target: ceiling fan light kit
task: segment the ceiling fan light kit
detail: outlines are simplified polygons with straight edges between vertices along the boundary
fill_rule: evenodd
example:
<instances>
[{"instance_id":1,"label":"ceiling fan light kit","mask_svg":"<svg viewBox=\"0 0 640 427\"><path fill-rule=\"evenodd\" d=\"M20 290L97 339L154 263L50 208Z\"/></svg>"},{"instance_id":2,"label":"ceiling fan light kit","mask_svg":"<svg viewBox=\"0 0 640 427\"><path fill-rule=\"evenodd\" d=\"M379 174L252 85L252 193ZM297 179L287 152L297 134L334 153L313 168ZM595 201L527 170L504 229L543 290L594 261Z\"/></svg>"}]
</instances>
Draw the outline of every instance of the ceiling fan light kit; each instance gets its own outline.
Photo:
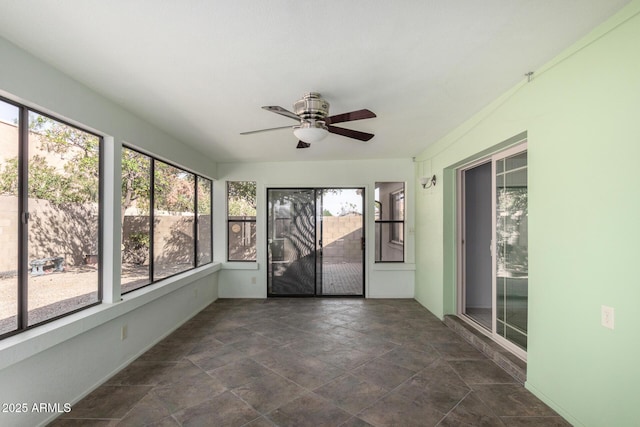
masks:
<instances>
[{"instance_id":1,"label":"ceiling fan light kit","mask_svg":"<svg viewBox=\"0 0 640 427\"><path fill-rule=\"evenodd\" d=\"M293 134L300 140L309 143L317 142L325 138L328 134L328 128L326 127L324 122L313 120L309 120L303 122L300 126L294 127Z\"/></svg>"},{"instance_id":2,"label":"ceiling fan light kit","mask_svg":"<svg viewBox=\"0 0 640 427\"><path fill-rule=\"evenodd\" d=\"M375 135L368 133L334 126L332 124L377 117L374 113L366 109L349 112L328 117L330 104L316 92L310 92L305 94L303 98L294 103L294 113L279 106L263 106L264 109L290 118L299 121L299 126L293 126L293 133L300 140L296 148L308 148L310 144L321 140L331 133L363 141L369 141ZM240 133L244 135L277 129L281 127Z\"/></svg>"}]
</instances>

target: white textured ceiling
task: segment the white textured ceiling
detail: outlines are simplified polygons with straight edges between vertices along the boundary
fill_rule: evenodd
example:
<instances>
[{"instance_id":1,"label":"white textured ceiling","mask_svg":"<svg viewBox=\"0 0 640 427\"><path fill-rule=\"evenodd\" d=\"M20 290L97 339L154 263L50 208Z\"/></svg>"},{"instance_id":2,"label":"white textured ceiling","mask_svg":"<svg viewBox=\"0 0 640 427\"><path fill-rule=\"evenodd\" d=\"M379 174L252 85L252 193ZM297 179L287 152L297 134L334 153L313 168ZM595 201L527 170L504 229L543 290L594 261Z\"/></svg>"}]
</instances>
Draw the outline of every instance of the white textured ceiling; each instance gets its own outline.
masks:
<instances>
[{"instance_id":1,"label":"white textured ceiling","mask_svg":"<svg viewBox=\"0 0 640 427\"><path fill-rule=\"evenodd\" d=\"M217 161L321 160L410 157L423 150L522 79L525 73L541 66L622 7L629 0L326 0L320 3L302 0L2 0L0 7L0 35ZM278 105L291 110L293 102L309 91L319 91L331 105L330 115L368 107L379 117L343 125L377 135L367 144L332 134L306 150L295 150L297 140L288 129L243 136L239 132L295 124L292 120L261 109L262 105Z\"/></svg>"}]
</instances>

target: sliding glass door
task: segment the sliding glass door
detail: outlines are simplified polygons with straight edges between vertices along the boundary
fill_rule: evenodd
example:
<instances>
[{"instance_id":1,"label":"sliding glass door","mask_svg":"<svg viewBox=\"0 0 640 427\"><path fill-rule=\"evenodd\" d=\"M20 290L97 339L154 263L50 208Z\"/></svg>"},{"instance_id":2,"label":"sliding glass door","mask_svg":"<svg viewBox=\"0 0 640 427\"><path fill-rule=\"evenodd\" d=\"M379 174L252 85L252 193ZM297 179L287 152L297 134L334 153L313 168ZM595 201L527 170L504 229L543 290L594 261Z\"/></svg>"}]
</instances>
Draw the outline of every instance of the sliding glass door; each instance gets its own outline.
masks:
<instances>
[{"instance_id":1,"label":"sliding glass door","mask_svg":"<svg viewBox=\"0 0 640 427\"><path fill-rule=\"evenodd\" d=\"M528 215L527 158L526 145L520 145L459 169L459 233L461 237L458 255L459 263L459 314L521 357L526 357L527 340L528 288L528 245L527 222Z\"/></svg>"},{"instance_id":2,"label":"sliding glass door","mask_svg":"<svg viewBox=\"0 0 640 427\"><path fill-rule=\"evenodd\" d=\"M299 296L315 296L316 253L317 249L315 191L311 189L268 189L268 225L267 229L268 237L268 294L274 296L294 295Z\"/></svg>"},{"instance_id":3,"label":"sliding glass door","mask_svg":"<svg viewBox=\"0 0 640 427\"><path fill-rule=\"evenodd\" d=\"M318 278L318 294L326 296L362 296L364 292L364 268L363 189L319 189L318 193L320 228L320 242L321 248L319 260L320 274Z\"/></svg>"},{"instance_id":4,"label":"sliding glass door","mask_svg":"<svg viewBox=\"0 0 640 427\"><path fill-rule=\"evenodd\" d=\"M495 333L515 344L523 350L527 348L528 281L528 238L527 153L523 152L496 160L495 164L495 261L494 265L496 302L496 314Z\"/></svg>"},{"instance_id":5,"label":"sliding glass door","mask_svg":"<svg viewBox=\"0 0 640 427\"><path fill-rule=\"evenodd\" d=\"M463 174L464 182L464 246L462 255L464 260L464 287L463 313L487 329L492 329L493 316L492 267L492 255L491 251L492 235L492 162L488 161L465 170Z\"/></svg>"},{"instance_id":6,"label":"sliding glass door","mask_svg":"<svg viewBox=\"0 0 640 427\"><path fill-rule=\"evenodd\" d=\"M363 211L364 189L348 188L296 188L290 189L274 188L267 190L268 219L267 223L268 245L268 267L267 292L269 296L364 296L364 256Z\"/></svg>"}]
</instances>

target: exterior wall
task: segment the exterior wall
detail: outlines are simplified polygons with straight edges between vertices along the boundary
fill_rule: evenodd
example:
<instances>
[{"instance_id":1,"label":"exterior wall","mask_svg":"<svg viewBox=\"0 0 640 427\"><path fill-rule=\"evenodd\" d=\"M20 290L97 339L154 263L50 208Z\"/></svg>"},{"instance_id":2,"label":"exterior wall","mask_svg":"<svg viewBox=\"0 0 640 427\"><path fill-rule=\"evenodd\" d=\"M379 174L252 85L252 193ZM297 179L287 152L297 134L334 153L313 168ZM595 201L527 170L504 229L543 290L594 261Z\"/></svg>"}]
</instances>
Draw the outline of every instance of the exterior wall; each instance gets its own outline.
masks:
<instances>
[{"instance_id":1,"label":"exterior wall","mask_svg":"<svg viewBox=\"0 0 640 427\"><path fill-rule=\"evenodd\" d=\"M62 256L66 266L75 266L85 263L85 255L96 253L95 246L87 245L88 241L97 242L97 210L95 206L78 206L57 208L44 200L30 199L31 231L29 250L29 260L53 256ZM192 258L184 258L187 254L182 250L183 244L191 247L193 238L193 216L156 216L155 229L156 233L155 242L156 254L163 263L192 262ZM13 196L0 196L0 233L6 236L11 236L11 240L0 248L0 273L15 273L17 268L17 241L18 225L17 198ZM133 232L146 232L149 228L144 228L141 223L148 227L148 217L139 217L125 216L123 233L125 242ZM201 245L208 245L211 237L205 234L201 241ZM173 242L177 235L182 239L179 246ZM209 224L201 225L208 228Z\"/></svg>"},{"instance_id":2,"label":"exterior wall","mask_svg":"<svg viewBox=\"0 0 640 427\"><path fill-rule=\"evenodd\" d=\"M96 254L97 234L97 205L68 205L57 207L47 201L29 198L29 211L31 215L29 242L29 260L53 256L63 256L67 265L77 265L84 262L84 254ZM18 199L11 195L0 195L0 231L3 235L3 246L0 250L0 273L17 272L17 239L19 222ZM15 124L0 121L0 171L4 170L4 163L8 160L18 158L18 130ZM43 157L49 165L62 172L65 161L59 154L40 149L40 141L38 136L31 133L29 139L29 157L36 155Z\"/></svg>"},{"instance_id":3,"label":"exterior wall","mask_svg":"<svg viewBox=\"0 0 640 427\"><path fill-rule=\"evenodd\" d=\"M0 233L3 237L3 241L7 243L0 246L0 275L12 275L16 273L17 269L17 259L18 237L17 231L19 224L19 215L17 202L17 198L12 196L0 196Z\"/></svg>"},{"instance_id":4,"label":"exterior wall","mask_svg":"<svg viewBox=\"0 0 640 427\"><path fill-rule=\"evenodd\" d=\"M89 205L80 205L57 207L45 200L29 199L30 224L29 247L29 260L55 256L62 256L66 266L84 264L85 255L95 254L98 236L97 221L97 206ZM0 272L15 272L17 268L17 246L18 224L17 198L13 196L0 196L0 232L11 237L9 244L4 246L0 251L4 256L0 257Z\"/></svg>"},{"instance_id":5,"label":"exterior wall","mask_svg":"<svg viewBox=\"0 0 640 427\"><path fill-rule=\"evenodd\" d=\"M18 137L17 126L12 123L8 123L4 121L0 120L0 147L2 147L0 154L0 166L5 160L17 157L18 155Z\"/></svg>"},{"instance_id":6,"label":"exterior wall","mask_svg":"<svg viewBox=\"0 0 640 427\"><path fill-rule=\"evenodd\" d=\"M526 386L576 426L635 426L640 418L636 388L640 380L637 358L640 353L640 312L637 307L640 296L636 269L640 231L640 192L637 182L637 160L640 154L637 126L640 97L640 1L632 1L630 5L550 63L536 70L531 83L524 81L447 136L418 155L416 169L437 174L439 186L416 192L416 299L438 316L455 312L456 280L456 191L455 168L515 141L509 139L526 131L528 144L529 218L529 336ZM615 330L600 326L601 305L615 308Z\"/></svg>"},{"instance_id":7,"label":"exterior wall","mask_svg":"<svg viewBox=\"0 0 640 427\"><path fill-rule=\"evenodd\" d=\"M193 244L193 215L155 215L154 232L154 250L156 257L156 262L172 264L179 263L193 263L193 253L188 253L183 250L185 246L191 247ZM129 236L134 233L148 233L149 227L149 216L138 216L128 215L124 217L123 238L124 243L129 241ZM208 231L211 225L208 216L202 216L199 222L202 232L199 238L199 244L203 247L210 245L211 235ZM143 264L148 264L148 258Z\"/></svg>"},{"instance_id":8,"label":"exterior wall","mask_svg":"<svg viewBox=\"0 0 640 427\"><path fill-rule=\"evenodd\" d=\"M154 232L154 249L155 261L164 264L193 264L193 252L184 250L185 247L193 247L194 241L193 220L194 216L183 216L166 215L155 217Z\"/></svg>"},{"instance_id":9,"label":"exterior wall","mask_svg":"<svg viewBox=\"0 0 640 427\"><path fill-rule=\"evenodd\" d=\"M361 238L363 237L363 218L359 215L349 215L347 216L325 216L322 218L323 224L323 260L330 263L349 262L362 262Z\"/></svg>"}]
</instances>

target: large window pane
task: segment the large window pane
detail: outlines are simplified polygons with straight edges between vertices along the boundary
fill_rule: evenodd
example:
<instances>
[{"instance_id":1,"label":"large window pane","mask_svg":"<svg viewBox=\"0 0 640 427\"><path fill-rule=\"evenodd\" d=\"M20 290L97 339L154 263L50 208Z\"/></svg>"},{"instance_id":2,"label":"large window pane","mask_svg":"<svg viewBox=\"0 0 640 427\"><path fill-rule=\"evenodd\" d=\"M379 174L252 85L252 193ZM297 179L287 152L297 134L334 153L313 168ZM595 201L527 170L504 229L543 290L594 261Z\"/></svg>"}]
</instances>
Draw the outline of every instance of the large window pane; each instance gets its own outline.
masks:
<instances>
[{"instance_id":1,"label":"large window pane","mask_svg":"<svg viewBox=\"0 0 640 427\"><path fill-rule=\"evenodd\" d=\"M497 324L500 328L497 332L526 351L527 340L528 292L528 216L527 151L508 157L504 161L504 172L496 174L496 248Z\"/></svg>"},{"instance_id":2,"label":"large window pane","mask_svg":"<svg viewBox=\"0 0 640 427\"><path fill-rule=\"evenodd\" d=\"M248 181L227 182L227 186L228 243L228 261L256 261L256 182Z\"/></svg>"},{"instance_id":3,"label":"large window pane","mask_svg":"<svg viewBox=\"0 0 640 427\"><path fill-rule=\"evenodd\" d=\"M28 278L28 324L32 325L81 308L99 301L99 276L98 272L99 250L98 232L99 224L99 153L100 139L94 135L36 113L29 112L28 207L30 218L28 225L28 259L30 267Z\"/></svg>"},{"instance_id":4,"label":"large window pane","mask_svg":"<svg viewBox=\"0 0 640 427\"><path fill-rule=\"evenodd\" d=\"M18 125L19 109L13 105L0 101L0 335L17 330L18 300L18 247L19 225L18 175L18 160L19 136Z\"/></svg>"},{"instance_id":5,"label":"large window pane","mask_svg":"<svg viewBox=\"0 0 640 427\"><path fill-rule=\"evenodd\" d=\"M121 209L122 261L121 278L122 294L126 293L151 283L150 274L150 210L151 158L134 150L123 148L122 153L122 192Z\"/></svg>"},{"instance_id":6,"label":"large window pane","mask_svg":"<svg viewBox=\"0 0 640 427\"><path fill-rule=\"evenodd\" d=\"M154 262L154 280L170 276L194 267L195 241L194 231L195 183L195 175L175 167L159 161L155 161L154 190L154 234L153 238Z\"/></svg>"},{"instance_id":7,"label":"large window pane","mask_svg":"<svg viewBox=\"0 0 640 427\"><path fill-rule=\"evenodd\" d=\"M375 220L376 224L375 243L375 262L404 262L404 228L405 194L403 182L377 182L375 185Z\"/></svg>"},{"instance_id":8,"label":"large window pane","mask_svg":"<svg viewBox=\"0 0 640 427\"><path fill-rule=\"evenodd\" d=\"M211 180L197 176L198 188L198 222L197 230L198 266L208 263L212 261L212 229L211 196L212 185Z\"/></svg>"}]
</instances>

